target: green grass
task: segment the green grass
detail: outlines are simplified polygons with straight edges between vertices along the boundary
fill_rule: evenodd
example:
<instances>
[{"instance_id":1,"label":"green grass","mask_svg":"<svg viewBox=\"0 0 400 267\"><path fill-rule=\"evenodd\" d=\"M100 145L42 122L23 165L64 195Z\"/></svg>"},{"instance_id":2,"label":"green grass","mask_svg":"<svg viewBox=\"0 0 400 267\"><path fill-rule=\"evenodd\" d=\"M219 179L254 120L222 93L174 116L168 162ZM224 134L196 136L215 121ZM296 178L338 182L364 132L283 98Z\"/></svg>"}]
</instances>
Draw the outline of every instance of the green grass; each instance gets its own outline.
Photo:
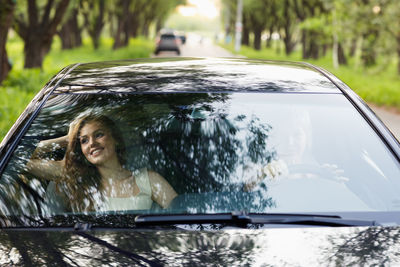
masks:
<instances>
[{"instance_id":1,"label":"green grass","mask_svg":"<svg viewBox=\"0 0 400 267\"><path fill-rule=\"evenodd\" d=\"M0 87L0 139L1 141L12 125L34 96L50 79L64 67L71 64L79 62L87 62L122 59L148 58L154 49L153 41L141 38L131 39L128 47L112 50L112 44L113 42L111 38L105 38L101 40L101 44L98 50L94 50L92 45L90 39L85 39L82 47L69 50L62 50L58 37L54 40L51 51L44 60L42 69L23 69L24 62L23 53L23 42L18 37L14 37L8 40L7 47L8 55L14 67L7 78Z\"/></svg>"},{"instance_id":2,"label":"green grass","mask_svg":"<svg viewBox=\"0 0 400 267\"><path fill-rule=\"evenodd\" d=\"M351 88L362 98L367 102L375 104L379 106L385 106L394 108L400 111L400 76L397 72L397 60L392 60L389 62L380 62L376 67L370 68L357 67L357 60L351 59L348 66L341 66L335 70L332 63L332 55L329 53L325 56L317 60L302 60L300 51L296 51L289 56L285 55L283 47L280 48L280 52L276 52L278 47L269 48L271 49L264 48L258 51L246 46L241 47L240 54L249 58L277 60L302 61L308 62L325 69L332 73L347 84ZM223 47L235 54L233 45L223 45Z\"/></svg>"}]
</instances>

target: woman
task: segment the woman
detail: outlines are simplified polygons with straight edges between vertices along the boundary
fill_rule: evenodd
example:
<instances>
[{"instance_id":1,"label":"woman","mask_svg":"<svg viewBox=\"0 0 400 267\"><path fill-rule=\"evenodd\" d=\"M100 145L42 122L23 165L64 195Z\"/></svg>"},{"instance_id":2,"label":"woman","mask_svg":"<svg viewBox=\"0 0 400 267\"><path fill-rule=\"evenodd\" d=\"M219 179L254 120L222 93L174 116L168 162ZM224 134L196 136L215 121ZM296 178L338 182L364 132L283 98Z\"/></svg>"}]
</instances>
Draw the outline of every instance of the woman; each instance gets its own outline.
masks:
<instances>
[{"instance_id":1,"label":"woman","mask_svg":"<svg viewBox=\"0 0 400 267\"><path fill-rule=\"evenodd\" d=\"M57 191L68 197L71 209L75 211L87 211L94 210L98 211L119 210L150 209L153 201L159 204L162 208L166 208L177 195L175 191L167 181L158 173L144 169L133 173L125 168L125 147L122 136L118 128L112 120L103 115L90 114L77 118L70 126L68 135L55 139L41 141L33 154L32 158L27 165L27 171L38 177L56 182ZM41 159L43 154L53 150L57 147L67 147L64 159L59 161Z\"/></svg>"}]
</instances>

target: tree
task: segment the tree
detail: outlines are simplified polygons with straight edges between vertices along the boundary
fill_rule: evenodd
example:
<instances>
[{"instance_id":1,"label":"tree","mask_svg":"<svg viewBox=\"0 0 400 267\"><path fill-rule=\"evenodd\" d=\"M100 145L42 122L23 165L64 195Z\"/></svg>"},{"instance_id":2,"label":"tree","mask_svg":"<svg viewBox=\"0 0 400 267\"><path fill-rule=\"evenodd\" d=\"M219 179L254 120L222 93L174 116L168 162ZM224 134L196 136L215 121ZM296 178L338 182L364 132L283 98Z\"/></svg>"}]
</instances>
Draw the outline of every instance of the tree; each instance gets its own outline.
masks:
<instances>
[{"instance_id":1,"label":"tree","mask_svg":"<svg viewBox=\"0 0 400 267\"><path fill-rule=\"evenodd\" d=\"M375 12L374 7L379 5L377 4L384 1L368 0L338 0L338 1L342 7L338 13L338 15L343 17L347 22L342 29L347 30L344 28L350 29L352 38L355 45L358 41L360 45L357 49L361 52L361 61L364 66L372 66L376 64L377 54L379 49L381 34L385 31L385 27L392 27L391 22L385 25L382 20L383 16L381 12ZM352 47L356 49L356 46Z\"/></svg>"},{"instance_id":2,"label":"tree","mask_svg":"<svg viewBox=\"0 0 400 267\"><path fill-rule=\"evenodd\" d=\"M114 40L113 49L115 49L119 48L123 46L122 35L127 31L124 29L128 27L129 7L129 0L119 0L118 5L118 7L115 12L115 16L117 17L118 23L116 33L114 37ZM126 36L125 36L126 39L130 37Z\"/></svg>"},{"instance_id":3,"label":"tree","mask_svg":"<svg viewBox=\"0 0 400 267\"><path fill-rule=\"evenodd\" d=\"M323 41L326 37L323 32L324 25L321 20L320 17L328 11L325 8L323 0L293 0L294 5L294 9L296 13L297 17L301 22L301 33L302 53L302 57L305 59L311 58L315 59L319 58L320 54L321 41Z\"/></svg>"},{"instance_id":4,"label":"tree","mask_svg":"<svg viewBox=\"0 0 400 267\"><path fill-rule=\"evenodd\" d=\"M82 0L80 0L79 3L76 0L69 11L66 17L68 18L66 20L63 24L61 29L58 33L61 39L62 49L70 49L76 47L82 46L82 41L81 34L84 26L79 25L78 21L78 17L80 14Z\"/></svg>"},{"instance_id":5,"label":"tree","mask_svg":"<svg viewBox=\"0 0 400 267\"><path fill-rule=\"evenodd\" d=\"M249 33L250 35L249 28L249 18L247 13L244 13L243 16L242 26L243 25L242 37L241 41L242 45L246 45L249 46L250 42Z\"/></svg>"},{"instance_id":6,"label":"tree","mask_svg":"<svg viewBox=\"0 0 400 267\"><path fill-rule=\"evenodd\" d=\"M266 0L261 1L259 0L249 0L244 3L243 9L245 13L251 14L249 17L249 21L250 31L252 31L254 35L254 39L253 44L254 49L259 50L261 49L261 36L266 27L267 22L265 16L267 14L270 7Z\"/></svg>"},{"instance_id":7,"label":"tree","mask_svg":"<svg viewBox=\"0 0 400 267\"><path fill-rule=\"evenodd\" d=\"M81 11L83 15L85 22L85 26L91 38L94 48L97 50L100 44L100 39L101 33L105 24L105 16L106 4L105 0L83 0L81 3Z\"/></svg>"},{"instance_id":8,"label":"tree","mask_svg":"<svg viewBox=\"0 0 400 267\"><path fill-rule=\"evenodd\" d=\"M13 14L15 5L13 0L0 0L0 83L5 79L7 75L11 68L11 64L9 62L6 49L6 43L8 32L8 30L12 24Z\"/></svg>"},{"instance_id":9,"label":"tree","mask_svg":"<svg viewBox=\"0 0 400 267\"><path fill-rule=\"evenodd\" d=\"M347 65L347 60L342 44L344 38L344 34L345 30L343 28L342 21L345 21L346 16L344 11L345 7L340 1L334 1L330 3L332 4L326 8L332 10L330 16L330 21L329 26L330 24L332 29L331 32L333 45L332 43L332 59L334 68L338 68L340 64Z\"/></svg>"},{"instance_id":10,"label":"tree","mask_svg":"<svg viewBox=\"0 0 400 267\"><path fill-rule=\"evenodd\" d=\"M24 41L25 62L24 67L27 68L41 67L44 57L50 50L53 38L57 31L57 28L61 22L70 0L61 0L57 1L53 0L47 0L44 6L38 7L36 0L28 0L27 13L19 13L15 18L14 28L19 35Z\"/></svg>"},{"instance_id":11,"label":"tree","mask_svg":"<svg viewBox=\"0 0 400 267\"><path fill-rule=\"evenodd\" d=\"M135 37L141 33L148 34L149 28L151 23L156 23L156 31L159 31L171 11L178 5L185 2L182 0L138 0L134 1L126 0L119 0L119 4L115 8L114 15L117 19L118 23L114 38L114 43L113 48L116 49L120 47L127 46L130 37ZM143 29L140 33L139 29Z\"/></svg>"},{"instance_id":12,"label":"tree","mask_svg":"<svg viewBox=\"0 0 400 267\"><path fill-rule=\"evenodd\" d=\"M288 0L286 0L282 3L280 3L279 10L279 27L283 29L284 34L283 35L283 39L285 47L285 51L286 55L290 55L293 51L295 47L296 43L293 39L293 34L295 30L295 27L297 19L295 14L294 11L294 7L292 1Z\"/></svg>"},{"instance_id":13,"label":"tree","mask_svg":"<svg viewBox=\"0 0 400 267\"><path fill-rule=\"evenodd\" d=\"M278 13L278 2L275 0L271 0L267 3L269 3L269 7L268 11L269 11L266 15L266 28L268 31L268 33L266 43L266 47L269 48L271 47L272 35L275 29L278 29L279 23L278 25L279 20Z\"/></svg>"},{"instance_id":14,"label":"tree","mask_svg":"<svg viewBox=\"0 0 400 267\"><path fill-rule=\"evenodd\" d=\"M389 39L393 40L390 45L395 48L395 52L397 56L397 72L400 76L400 18L399 20L400 14L400 2L395 0L388 0L385 4L380 6L375 6L380 8L375 10L382 14L383 24L383 32L388 34ZM390 24L390 27L385 26Z\"/></svg>"}]
</instances>

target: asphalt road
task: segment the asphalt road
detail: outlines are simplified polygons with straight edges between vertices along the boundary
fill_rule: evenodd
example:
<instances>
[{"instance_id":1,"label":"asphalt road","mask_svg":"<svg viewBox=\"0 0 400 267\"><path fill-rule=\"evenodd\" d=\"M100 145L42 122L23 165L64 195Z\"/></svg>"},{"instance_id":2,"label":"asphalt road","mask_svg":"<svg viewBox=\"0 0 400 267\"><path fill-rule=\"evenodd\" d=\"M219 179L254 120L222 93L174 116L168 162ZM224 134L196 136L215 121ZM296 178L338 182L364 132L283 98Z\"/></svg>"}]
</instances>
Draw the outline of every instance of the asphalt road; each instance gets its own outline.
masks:
<instances>
[{"instance_id":1,"label":"asphalt road","mask_svg":"<svg viewBox=\"0 0 400 267\"><path fill-rule=\"evenodd\" d=\"M390 130L396 138L400 141L400 112L389 108L381 107L376 106L372 104L368 104L375 113L384 123Z\"/></svg>"},{"instance_id":2,"label":"asphalt road","mask_svg":"<svg viewBox=\"0 0 400 267\"><path fill-rule=\"evenodd\" d=\"M192 34L187 34L187 43L181 46L181 55L179 56L186 57L234 57L234 55L222 48L213 44L213 42L211 39L202 37L198 35ZM387 126L398 140L400 140L400 112L388 108L375 106L376 105L369 104L369 105L375 113ZM178 56L175 52L161 52L157 57L173 57Z\"/></svg>"}]
</instances>

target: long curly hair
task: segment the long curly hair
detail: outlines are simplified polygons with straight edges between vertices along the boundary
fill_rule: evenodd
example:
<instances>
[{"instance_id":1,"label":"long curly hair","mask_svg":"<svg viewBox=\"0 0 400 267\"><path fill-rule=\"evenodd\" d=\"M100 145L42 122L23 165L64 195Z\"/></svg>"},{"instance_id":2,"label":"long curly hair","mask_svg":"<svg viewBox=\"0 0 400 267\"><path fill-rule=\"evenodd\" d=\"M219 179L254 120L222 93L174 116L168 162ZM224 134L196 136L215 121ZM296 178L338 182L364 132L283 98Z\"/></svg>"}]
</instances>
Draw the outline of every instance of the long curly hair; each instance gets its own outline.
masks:
<instances>
[{"instance_id":1,"label":"long curly hair","mask_svg":"<svg viewBox=\"0 0 400 267\"><path fill-rule=\"evenodd\" d=\"M88 114L77 118L72 124L73 126L68 137L69 138L65 156L65 163L64 167L65 173L65 178L59 183L58 188L64 192L64 195L68 196L69 200L68 202L72 211L94 211L96 202L101 200L102 196L100 192L102 191L101 176L96 166L89 162L84 155L81 149L81 145L79 139L82 128L88 123L97 122L110 131L111 135L115 142L115 150L119 161L122 166L126 164L126 150L124 141L121 132L114 122L111 119L104 115L94 114Z\"/></svg>"}]
</instances>

